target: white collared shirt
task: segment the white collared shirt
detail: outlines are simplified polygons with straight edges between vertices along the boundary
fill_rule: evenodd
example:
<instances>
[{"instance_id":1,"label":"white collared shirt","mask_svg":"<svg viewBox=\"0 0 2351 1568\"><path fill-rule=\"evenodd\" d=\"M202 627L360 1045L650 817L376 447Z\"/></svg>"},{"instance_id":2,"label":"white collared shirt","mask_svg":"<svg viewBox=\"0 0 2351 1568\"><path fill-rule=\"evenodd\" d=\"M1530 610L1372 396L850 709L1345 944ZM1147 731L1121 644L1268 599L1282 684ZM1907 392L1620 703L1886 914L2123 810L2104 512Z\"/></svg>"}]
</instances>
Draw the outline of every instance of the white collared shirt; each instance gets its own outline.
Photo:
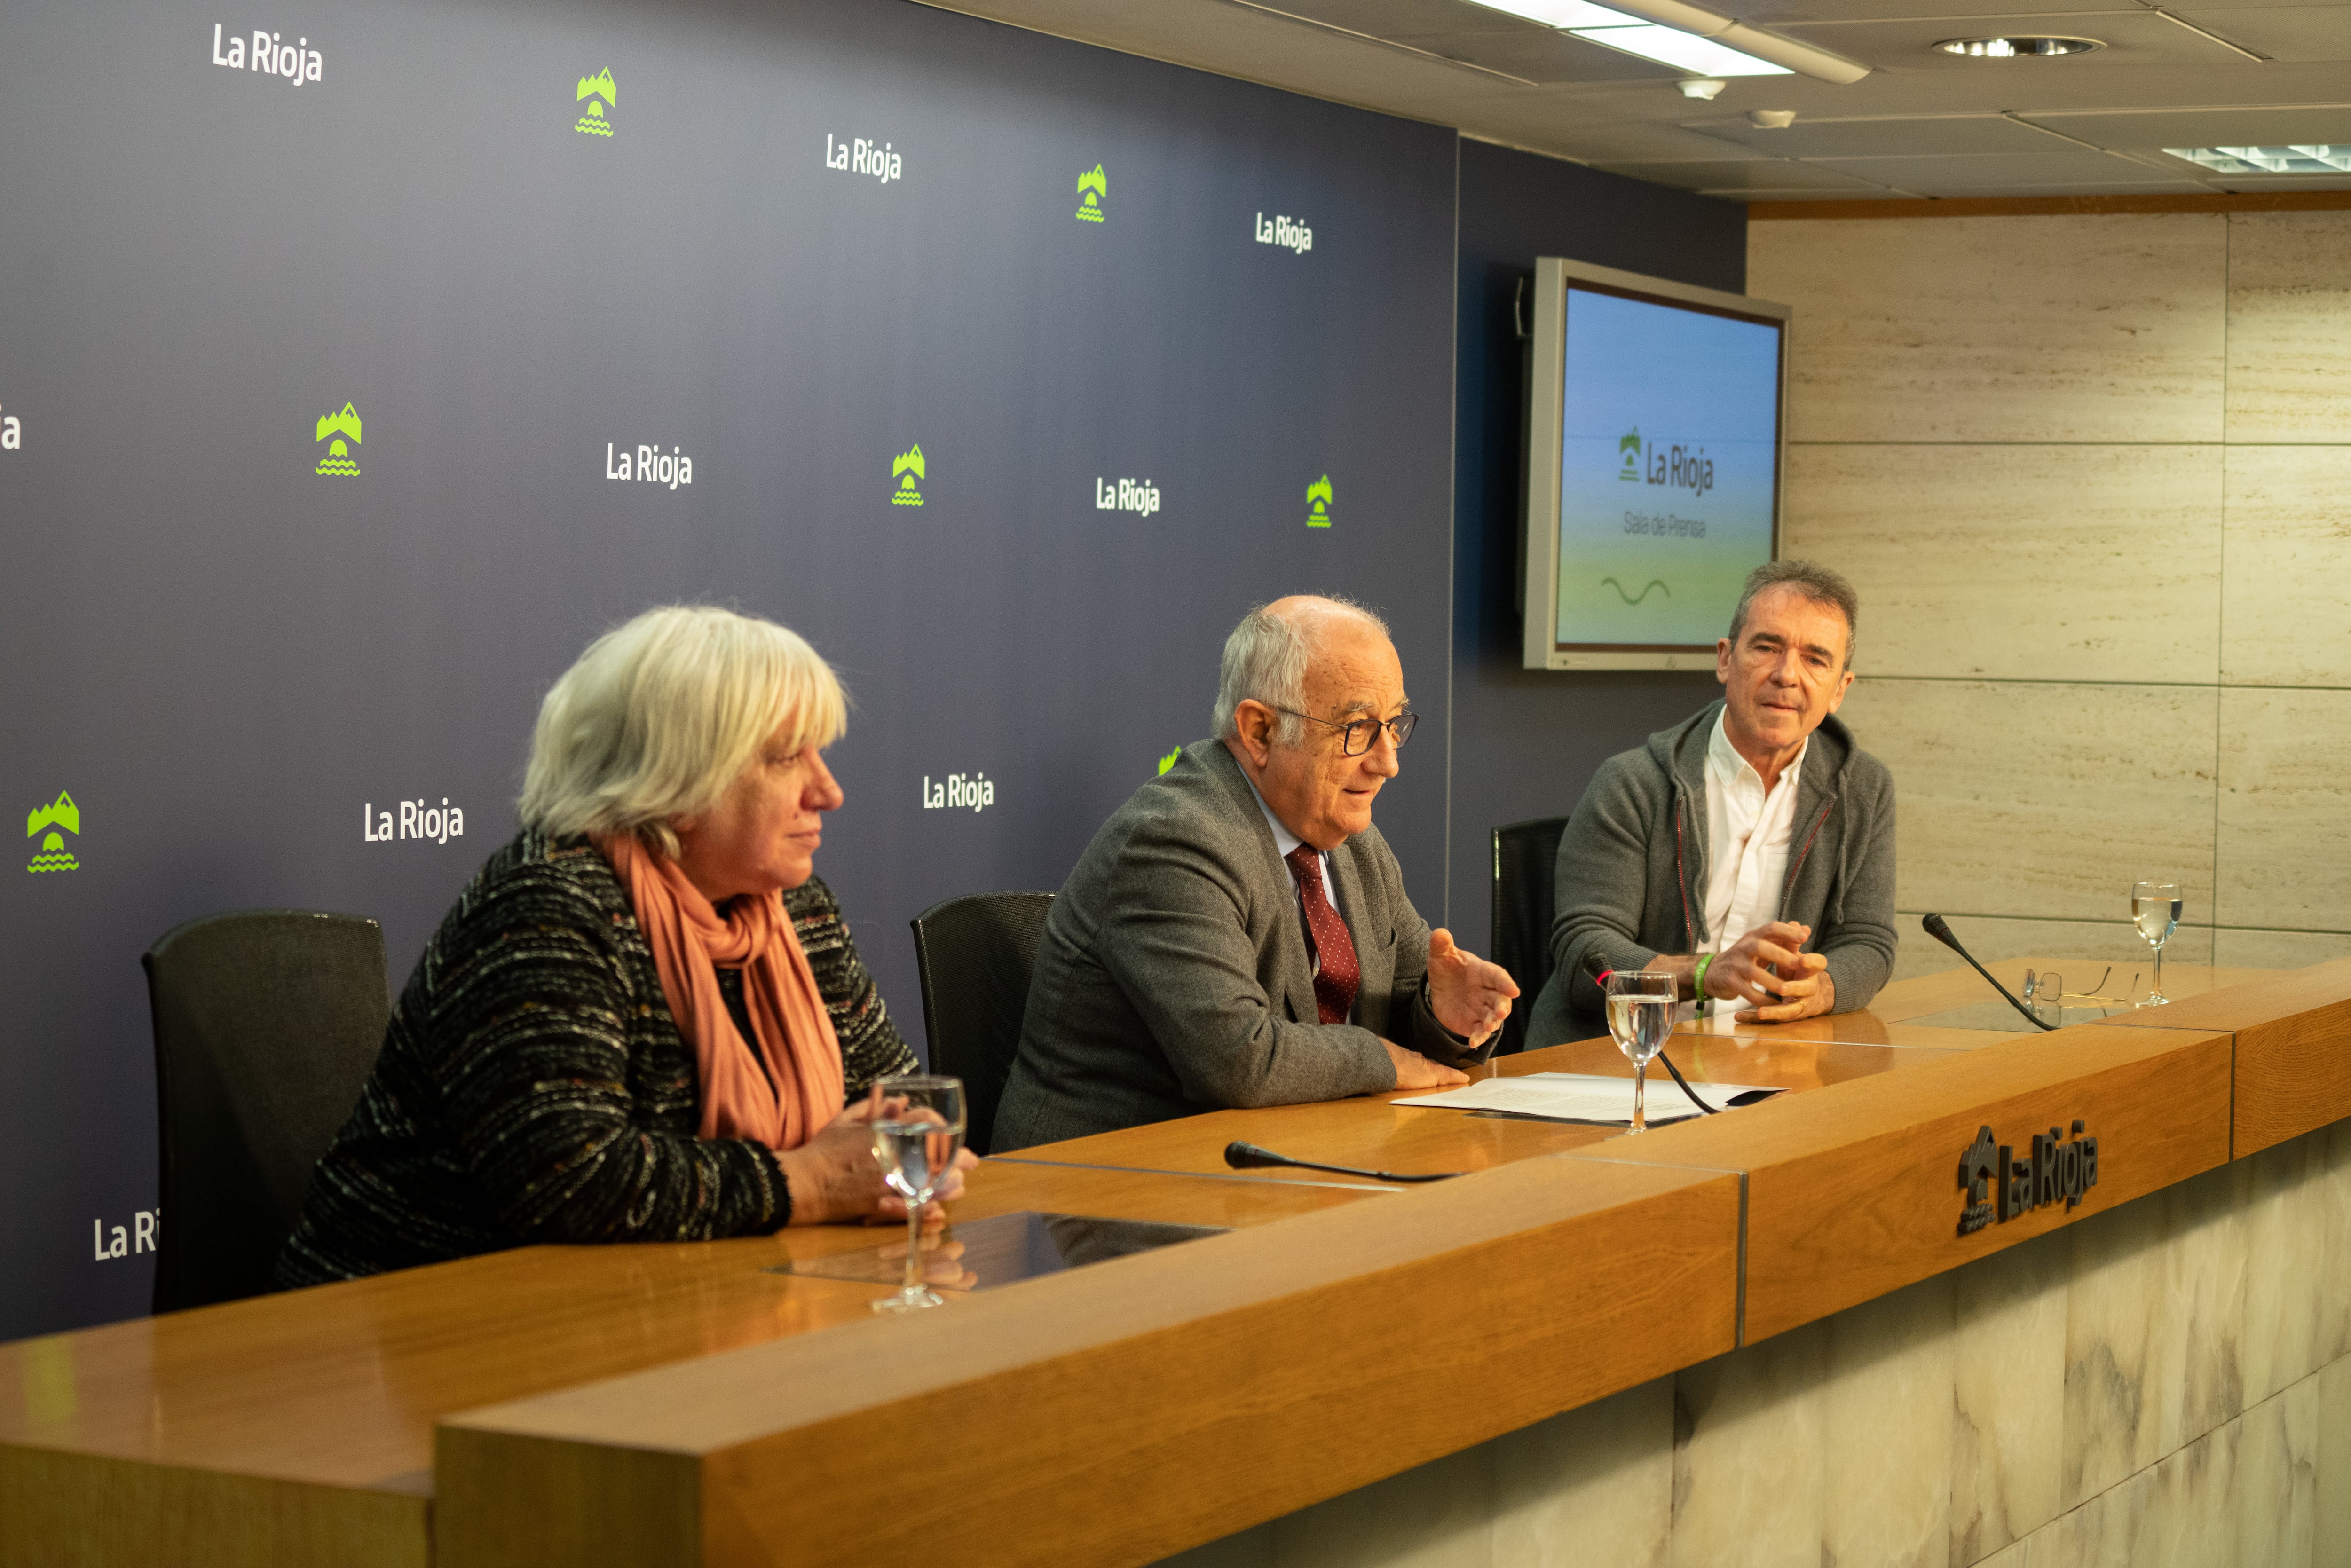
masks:
<instances>
[{"instance_id":1,"label":"white collared shirt","mask_svg":"<svg viewBox=\"0 0 2351 1568\"><path fill-rule=\"evenodd\" d=\"M1714 725L1707 756L1708 873L1702 910L1710 936L1698 951L1719 953L1757 927L1776 919L1790 856L1798 786L1810 737L1767 795L1760 774L1729 742L1725 726L1726 711Z\"/></svg>"}]
</instances>

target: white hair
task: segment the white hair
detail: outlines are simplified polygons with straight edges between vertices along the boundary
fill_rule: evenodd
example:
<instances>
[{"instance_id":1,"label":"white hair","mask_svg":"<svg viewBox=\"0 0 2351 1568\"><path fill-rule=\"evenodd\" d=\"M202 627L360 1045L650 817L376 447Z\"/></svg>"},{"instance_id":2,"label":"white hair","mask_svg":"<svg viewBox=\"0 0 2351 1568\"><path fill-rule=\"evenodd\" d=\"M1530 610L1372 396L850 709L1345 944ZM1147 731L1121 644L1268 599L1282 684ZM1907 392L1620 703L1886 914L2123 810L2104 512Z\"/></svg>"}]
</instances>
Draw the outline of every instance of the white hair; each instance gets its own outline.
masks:
<instances>
[{"instance_id":1,"label":"white hair","mask_svg":"<svg viewBox=\"0 0 2351 1568\"><path fill-rule=\"evenodd\" d=\"M847 700L836 674L802 637L776 622L710 606L673 605L650 610L597 638L548 693L541 706L518 808L523 824L550 836L634 832L652 849L674 860L680 852L671 821L709 812L778 729L787 729L793 747L829 745L845 730Z\"/></svg>"},{"instance_id":2,"label":"white hair","mask_svg":"<svg viewBox=\"0 0 2351 1568\"><path fill-rule=\"evenodd\" d=\"M1249 610L1228 638L1221 657L1219 691L1212 715L1212 737L1220 739L1238 739L1237 708L1243 700L1255 700L1279 711L1275 744L1293 747L1301 741L1302 725L1292 710L1303 710L1305 673L1333 621L1353 620L1389 637L1388 624L1374 612L1341 596L1316 596L1305 611L1281 614L1264 604Z\"/></svg>"}]
</instances>

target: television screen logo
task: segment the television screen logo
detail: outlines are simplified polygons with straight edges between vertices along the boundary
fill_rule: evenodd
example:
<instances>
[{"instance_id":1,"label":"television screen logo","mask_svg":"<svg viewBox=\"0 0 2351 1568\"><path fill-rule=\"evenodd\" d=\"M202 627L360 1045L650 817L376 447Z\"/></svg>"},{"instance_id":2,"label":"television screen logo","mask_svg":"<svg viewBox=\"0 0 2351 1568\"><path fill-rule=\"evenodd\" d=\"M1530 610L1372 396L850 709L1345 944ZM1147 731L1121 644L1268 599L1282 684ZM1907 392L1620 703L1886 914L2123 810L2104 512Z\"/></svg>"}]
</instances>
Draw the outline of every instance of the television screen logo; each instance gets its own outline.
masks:
<instances>
[{"instance_id":1,"label":"television screen logo","mask_svg":"<svg viewBox=\"0 0 2351 1568\"><path fill-rule=\"evenodd\" d=\"M1102 204L1106 198L1106 176L1102 165L1099 163L1091 170L1083 172L1078 177L1077 185L1081 204L1074 215L1078 220L1098 223L1106 221Z\"/></svg>"}]
</instances>

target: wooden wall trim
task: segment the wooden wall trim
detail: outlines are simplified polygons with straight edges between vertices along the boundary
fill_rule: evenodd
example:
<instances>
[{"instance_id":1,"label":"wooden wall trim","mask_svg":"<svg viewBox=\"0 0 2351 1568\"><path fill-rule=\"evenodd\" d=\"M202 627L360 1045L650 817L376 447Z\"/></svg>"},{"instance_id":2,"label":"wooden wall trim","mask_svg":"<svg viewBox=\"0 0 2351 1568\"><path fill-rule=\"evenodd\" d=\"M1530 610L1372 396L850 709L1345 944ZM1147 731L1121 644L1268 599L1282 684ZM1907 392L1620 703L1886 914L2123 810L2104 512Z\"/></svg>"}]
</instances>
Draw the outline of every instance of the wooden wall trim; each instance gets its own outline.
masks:
<instances>
[{"instance_id":1,"label":"wooden wall trim","mask_svg":"<svg viewBox=\"0 0 2351 1568\"><path fill-rule=\"evenodd\" d=\"M1748 204L1749 221L1804 221L2041 215L2105 215L2147 214L2223 214L2243 212L2351 211L2351 190L2290 190L2237 193L2165 193L2022 197L1758 202Z\"/></svg>"}]
</instances>

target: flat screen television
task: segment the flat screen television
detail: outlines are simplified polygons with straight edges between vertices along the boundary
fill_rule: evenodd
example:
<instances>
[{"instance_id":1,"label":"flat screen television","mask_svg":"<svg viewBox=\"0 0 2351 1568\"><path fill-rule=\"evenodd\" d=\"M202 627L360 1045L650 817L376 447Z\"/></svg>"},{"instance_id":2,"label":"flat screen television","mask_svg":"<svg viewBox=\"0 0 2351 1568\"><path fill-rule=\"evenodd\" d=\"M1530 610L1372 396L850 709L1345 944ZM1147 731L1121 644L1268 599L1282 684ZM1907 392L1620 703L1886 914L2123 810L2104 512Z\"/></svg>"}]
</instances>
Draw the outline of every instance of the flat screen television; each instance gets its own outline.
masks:
<instances>
[{"instance_id":1,"label":"flat screen television","mask_svg":"<svg viewBox=\"0 0 2351 1568\"><path fill-rule=\"evenodd\" d=\"M1523 571L1524 667L1541 670L1710 669L1746 575L1778 552L1787 307L1574 261L1547 257L1537 260L1531 340Z\"/></svg>"}]
</instances>

